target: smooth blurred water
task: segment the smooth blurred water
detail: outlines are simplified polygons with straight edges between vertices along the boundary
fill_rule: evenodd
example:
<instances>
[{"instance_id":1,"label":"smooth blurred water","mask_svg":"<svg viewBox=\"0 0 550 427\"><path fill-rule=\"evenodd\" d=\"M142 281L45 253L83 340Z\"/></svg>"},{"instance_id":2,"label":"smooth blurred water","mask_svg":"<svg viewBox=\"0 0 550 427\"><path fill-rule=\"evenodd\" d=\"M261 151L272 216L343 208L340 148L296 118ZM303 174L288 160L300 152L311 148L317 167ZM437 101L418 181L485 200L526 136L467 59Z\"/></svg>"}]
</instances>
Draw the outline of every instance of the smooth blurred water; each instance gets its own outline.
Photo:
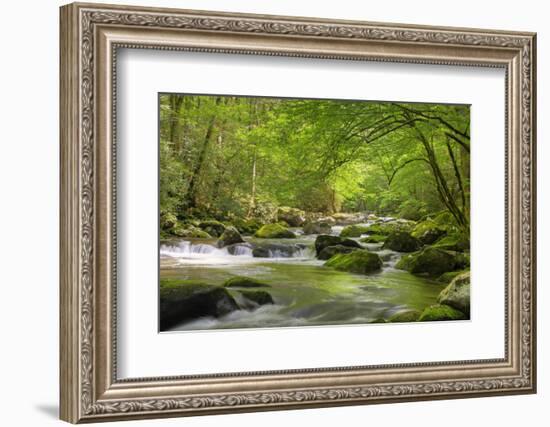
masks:
<instances>
[{"instance_id":1,"label":"smooth blurred water","mask_svg":"<svg viewBox=\"0 0 550 427\"><path fill-rule=\"evenodd\" d=\"M253 310L239 310L219 318L207 317L177 325L171 330L186 330L232 328L252 328L370 323L378 319L387 318L399 311L406 309L421 310L435 302L444 285L394 268L401 254L387 250L381 250L381 244L369 244L367 249L378 252L384 262L382 271L368 275L360 275L337 271L323 266L324 262L316 259L313 245L316 235L302 235L295 239L262 239L246 238L247 242L239 245L230 255L227 248L219 249L215 247L215 241L192 241L188 239L175 244L161 246L161 278L193 279L218 286L233 276L248 276L269 284L271 288L265 288L272 296L275 304L264 305ZM252 256L252 246L257 244L298 245L305 247L292 254L283 256L275 251L271 252L269 258L256 258ZM237 290L228 288L238 302L242 297Z\"/></svg>"}]
</instances>

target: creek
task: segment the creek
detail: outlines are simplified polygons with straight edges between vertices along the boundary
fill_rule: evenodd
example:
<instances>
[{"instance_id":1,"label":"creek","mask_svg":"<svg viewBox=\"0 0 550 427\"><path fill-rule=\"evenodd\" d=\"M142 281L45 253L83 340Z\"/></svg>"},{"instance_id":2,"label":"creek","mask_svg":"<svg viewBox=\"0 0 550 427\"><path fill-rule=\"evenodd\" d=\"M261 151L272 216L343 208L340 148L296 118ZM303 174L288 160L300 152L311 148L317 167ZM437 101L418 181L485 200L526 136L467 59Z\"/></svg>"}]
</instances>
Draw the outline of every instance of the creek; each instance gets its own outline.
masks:
<instances>
[{"instance_id":1,"label":"creek","mask_svg":"<svg viewBox=\"0 0 550 427\"><path fill-rule=\"evenodd\" d=\"M170 330L190 330L330 325L371 323L387 319L397 312L408 309L422 310L431 304L435 304L439 293L446 286L435 281L393 268L403 254L381 248L381 244L363 244L368 249L378 254L384 262L380 272L367 275L362 275L338 271L324 266L324 262L315 258L314 242L317 235L303 235L300 229L290 229L297 234L297 239L259 239L252 237L244 237L245 243L234 245L230 248L216 248L216 239L184 239L160 245L160 278L197 280L207 284L220 285L233 276L247 276L268 284L271 288L265 288L271 295L275 303L261 306L253 310L238 310L220 318L206 317L184 322ZM237 290L227 288L238 303L243 298ZM263 257L253 257L253 248L263 247ZM338 235L343 227L333 226L331 234Z\"/></svg>"}]
</instances>

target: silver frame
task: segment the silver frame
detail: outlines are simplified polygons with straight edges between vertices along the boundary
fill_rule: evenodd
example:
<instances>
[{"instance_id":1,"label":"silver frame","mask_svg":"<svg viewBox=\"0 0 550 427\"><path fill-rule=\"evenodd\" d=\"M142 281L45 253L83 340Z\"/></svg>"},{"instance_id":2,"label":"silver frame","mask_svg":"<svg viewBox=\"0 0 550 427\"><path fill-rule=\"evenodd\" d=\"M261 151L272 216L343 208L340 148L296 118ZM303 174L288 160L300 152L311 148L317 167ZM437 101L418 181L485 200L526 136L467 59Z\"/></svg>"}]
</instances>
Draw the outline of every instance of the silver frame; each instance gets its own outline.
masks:
<instances>
[{"instance_id":1,"label":"silver frame","mask_svg":"<svg viewBox=\"0 0 550 427\"><path fill-rule=\"evenodd\" d=\"M344 21L76 3L61 7L61 82L60 87L61 183L60 348L61 418L71 423L235 412L528 393L536 392L535 282L536 278L535 91L536 34L515 32ZM269 55L351 60L498 67L506 69L506 177L506 284L506 324L505 355L503 359L259 372L119 380L116 371L116 138L116 58L118 48L184 50L233 54Z\"/></svg>"}]
</instances>

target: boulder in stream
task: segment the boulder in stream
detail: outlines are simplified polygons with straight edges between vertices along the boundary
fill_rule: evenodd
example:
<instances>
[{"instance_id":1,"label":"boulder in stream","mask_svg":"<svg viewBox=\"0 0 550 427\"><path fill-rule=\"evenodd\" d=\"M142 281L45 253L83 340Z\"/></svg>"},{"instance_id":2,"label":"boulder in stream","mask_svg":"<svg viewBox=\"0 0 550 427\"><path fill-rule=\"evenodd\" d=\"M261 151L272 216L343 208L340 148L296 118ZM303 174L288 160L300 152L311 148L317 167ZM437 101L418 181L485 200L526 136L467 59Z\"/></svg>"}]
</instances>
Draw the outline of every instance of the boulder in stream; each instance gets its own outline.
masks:
<instances>
[{"instance_id":1,"label":"boulder in stream","mask_svg":"<svg viewBox=\"0 0 550 427\"><path fill-rule=\"evenodd\" d=\"M438 240L433 246L434 247L446 250L465 252L470 250L470 240L468 236L463 233L453 233L445 236Z\"/></svg>"},{"instance_id":2,"label":"boulder in stream","mask_svg":"<svg viewBox=\"0 0 550 427\"><path fill-rule=\"evenodd\" d=\"M388 249L399 252L413 252L419 250L422 246L421 242L410 234L410 233L402 231L395 231L390 234L385 241L382 247L384 249Z\"/></svg>"},{"instance_id":3,"label":"boulder in stream","mask_svg":"<svg viewBox=\"0 0 550 427\"><path fill-rule=\"evenodd\" d=\"M240 292L244 298L258 305L274 304L273 298L268 292L261 290L248 290L246 291L240 291Z\"/></svg>"},{"instance_id":4,"label":"boulder in stream","mask_svg":"<svg viewBox=\"0 0 550 427\"><path fill-rule=\"evenodd\" d=\"M237 229L232 226L230 226L225 228L225 229L219 238L216 245L220 248L239 243L243 243L244 241Z\"/></svg>"},{"instance_id":5,"label":"boulder in stream","mask_svg":"<svg viewBox=\"0 0 550 427\"><path fill-rule=\"evenodd\" d=\"M455 277L451 283L439 294L438 303L447 305L459 310L469 316L470 314L470 273L466 272Z\"/></svg>"},{"instance_id":6,"label":"boulder in stream","mask_svg":"<svg viewBox=\"0 0 550 427\"><path fill-rule=\"evenodd\" d=\"M225 225L218 221L214 220L206 220L208 221L203 221L199 223L198 227L212 236L217 237L221 236L225 229Z\"/></svg>"},{"instance_id":7,"label":"boulder in stream","mask_svg":"<svg viewBox=\"0 0 550 427\"><path fill-rule=\"evenodd\" d=\"M421 321L436 321L459 320L465 320L469 317L462 312L450 306L443 304L437 304L428 307L424 310L418 320Z\"/></svg>"},{"instance_id":8,"label":"boulder in stream","mask_svg":"<svg viewBox=\"0 0 550 427\"><path fill-rule=\"evenodd\" d=\"M305 221L305 212L299 209L288 207L279 207L277 213L277 220L286 222L289 226L294 227L298 227L302 225Z\"/></svg>"},{"instance_id":9,"label":"boulder in stream","mask_svg":"<svg viewBox=\"0 0 550 427\"><path fill-rule=\"evenodd\" d=\"M381 269L383 262L377 254L364 250L357 250L347 254L338 254L329 259L325 264L325 266L333 268L340 271L344 271L353 273L364 274L372 273Z\"/></svg>"},{"instance_id":10,"label":"boulder in stream","mask_svg":"<svg viewBox=\"0 0 550 427\"><path fill-rule=\"evenodd\" d=\"M238 305L227 289L219 286L210 285L196 281L188 280L162 280L160 287L160 330L167 330L172 327L181 322L207 316L219 317L239 309Z\"/></svg>"},{"instance_id":11,"label":"boulder in stream","mask_svg":"<svg viewBox=\"0 0 550 427\"><path fill-rule=\"evenodd\" d=\"M179 237L192 238L211 238L212 236L207 232L197 227L190 225L185 226L183 225L178 225L172 230L172 234Z\"/></svg>"},{"instance_id":12,"label":"boulder in stream","mask_svg":"<svg viewBox=\"0 0 550 427\"><path fill-rule=\"evenodd\" d=\"M247 288L270 287L270 285L264 283L253 278L241 276L235 276L225 281L223 285L225 287Z\"/></svg>"},{"instance_id":13,"label":"boulder in stream","mask_svg":"<svg viewBox=\"0 0 550 427\"><path fill-rule=\"evenodd\" d=\"M396 323L413 322L418 321L422 313L420 311L416 310L408 309L410 310L403 310L398 312L391 316L388 320L388 322Z\"/></svg>"},{"instance_id":14,"label":"boulder in stream","mask_svg":"<svg viewBox=\"0 0 550 427\"><path fill-rule=\"evenodd\" d=\"M335 245L333 246L328 246L322 249L318 256L318 259L323 260L327 260L337 254L347 254L354 251L359 250L359 248L341 245Z\"/></svg>"},{"instance_id":15,"label":"boulder in stream","mask_svg":"<svg viewBox=\"0 0 550 427\"><path fill-rule=\"evenodd\" d=\"M358 225L354 224L356 225L349 225L343 228L341 232L340 233L340 237L359 237L366 233L367 233L369 227L364 225Z\"/></svg>"},{"instance_id":16,"label":"boulder in stream","mask_svg":"<svg viewBox=\"0 0 550 427\"><path fill-rule=\"evenodd\" d=\"M422 250L403 257L399 261L396 265L396 268L408 271L414 274L425 274L437 277L444 273L465 267L468 262L465 256L456 252L448 251L431 247L427 247Z\"/></svg>"},{"instance_id":17,"label":"boulder in stream","mask_svg":"<svg viewBox=\"0 0 550 427\"><path fill-rule=\"evenodd\" d=\"M255 237L260 238L294 238L297 236L291 231L282 225L278 223L273 223L271 224L267 224L263 226L255 233Z\"/></svg>"},{"instance_id":18,"label":"boulder in stream","mask_svg":"<svg viewBox=\"0 0 550 427\"><path fill-rule=\"evenodd\" d=\"M345 239L338 236L326 235L318 235L315 241L315 247L317 255L325 248L329 246L341 245L348 247L354 247L360 249L364 249L359 243L354 240L350 239Z\"/></svg>"},{"instance_id":19,"label":"boulder in stream","mask_svg":"<svg viewBox=\"0 0 550 427\"><path fill-rule=\"evenodd\" d=\"M372 234L367 236L360 239L359 241L363 243L371 243L375 244L378 243L382 243L386 240L388 236L384 235Z\"/></svg>"},{"instance_id":20,"label":"boulder in stream","mask_svg":"<svg viewBox=\"0 0 550 427\"><path fill-rule=\"evenodd\" d=\"M304 234L308 235L315 234L327 234L331 232L331 226L328 222L310 221L306 221L303 226L303 230Z\"/></svg>"}]
</instances>

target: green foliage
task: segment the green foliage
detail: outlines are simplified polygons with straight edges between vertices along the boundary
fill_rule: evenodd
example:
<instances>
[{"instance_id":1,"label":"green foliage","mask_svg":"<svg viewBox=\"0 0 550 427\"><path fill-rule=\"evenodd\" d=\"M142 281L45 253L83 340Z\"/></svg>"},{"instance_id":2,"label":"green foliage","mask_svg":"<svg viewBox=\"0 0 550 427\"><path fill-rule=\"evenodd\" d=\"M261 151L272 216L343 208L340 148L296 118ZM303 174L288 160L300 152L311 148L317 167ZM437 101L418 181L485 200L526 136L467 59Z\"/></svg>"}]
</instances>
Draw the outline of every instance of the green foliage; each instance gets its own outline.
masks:
<instances>
[{"instance_id":1,"label":"green foliage","mask_svg":"<svg viewBox=\"0 0 550 427\"><path fill-rule=\"evenodd\" d=\"M381 102L285 99L224 96L166 95L160 96L160 217L182 221L215 218L222 221L254 218L262 223L276 222L278 207L283 206L326 215L338 212L372 211L417 220L424 215L446 210L448 218L433 218L442 225L452 223L463 230L469 227L469 107L457 105L401 104ZM162 230L166 233L175 226L170 221L161 222Z\"/></svg>"}]
</instances>

